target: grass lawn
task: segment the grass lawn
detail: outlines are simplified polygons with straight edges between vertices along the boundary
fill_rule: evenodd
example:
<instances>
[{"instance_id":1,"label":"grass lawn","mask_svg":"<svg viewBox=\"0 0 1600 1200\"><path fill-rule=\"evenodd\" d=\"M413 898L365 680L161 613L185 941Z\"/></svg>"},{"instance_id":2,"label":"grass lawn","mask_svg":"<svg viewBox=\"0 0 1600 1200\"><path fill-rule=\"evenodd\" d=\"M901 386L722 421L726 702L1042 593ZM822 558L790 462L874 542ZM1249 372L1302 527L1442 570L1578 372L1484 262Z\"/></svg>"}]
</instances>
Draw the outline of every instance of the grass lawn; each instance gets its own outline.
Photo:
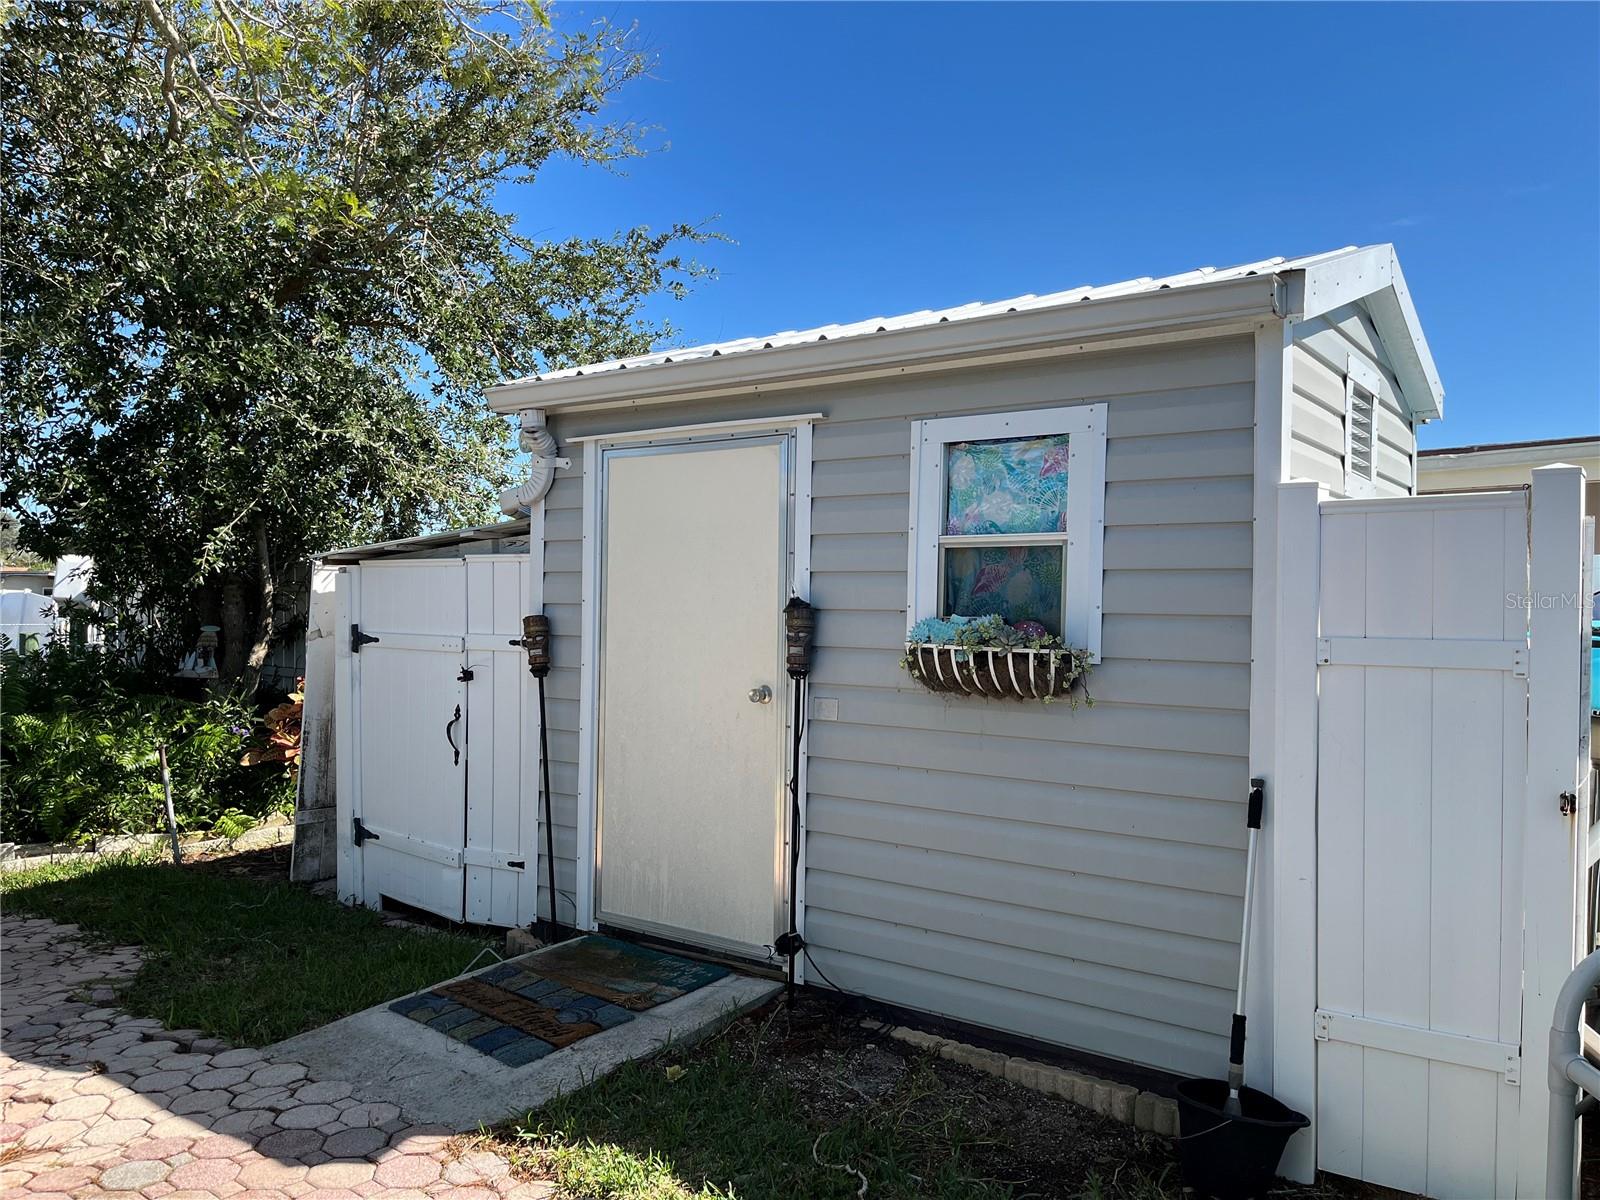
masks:
<instances>
[{"instance_id":1,"label":"grass lawn","mask_svg":"<svg viewBox=\"0 0 1600 1200\"><path fill-rule=\"evenodd\" d=\"M868 1196L992 1200L1012 1194L1002 1183L984 1179L972 1144L977 1135L937 1103L939 1082L925 1066L914 1069L887 1104L842 1104L831 1120L813 1121L799 1094L765 1063L753 1061L742 1044L723 1041L708 1052L631 1067L545 1107L515 1130L533 1158L570 1196L663 1200L693 1197L854 1197L865 1177Z\"/></svg>"},{"instance_id":2,"label":"grass lawn","mask_svg":"<svg viewBox=\"0 0 1600 1200\"><path fill-rule=\"evenodd\" d=\"M169 1028L195 1028L238 1045L266 1045L461 972L489 943L483 939L447 933L385 926L379 913L343 907L300 886L232 875L203 863L178 868L162 863L115 859L52 865L0 874L0 890L7 915L26 914L78 925L90 938L145 948L146 960L138 974L120 989L118 1003L135 1014L159 1018Z\"/></svg>"}]
</instances>

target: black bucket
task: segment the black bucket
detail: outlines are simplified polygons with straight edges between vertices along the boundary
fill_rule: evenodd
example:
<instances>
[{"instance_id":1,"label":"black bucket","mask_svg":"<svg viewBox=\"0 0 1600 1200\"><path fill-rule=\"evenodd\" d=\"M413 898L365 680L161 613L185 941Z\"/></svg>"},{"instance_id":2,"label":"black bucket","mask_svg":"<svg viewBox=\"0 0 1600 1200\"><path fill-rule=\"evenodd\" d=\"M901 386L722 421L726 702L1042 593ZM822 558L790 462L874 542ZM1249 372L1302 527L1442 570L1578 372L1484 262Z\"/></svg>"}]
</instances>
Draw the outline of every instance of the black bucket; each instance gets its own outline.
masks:
<instances>
[{"instance_id":1,"label":"black bucket","mask_svg":"<svg viewBox=\"0 0 1600 1200\"><path fill-rule=\"evenodd\" d=\"M1229 1115L1223 1111L1230 1090L1225 1080L1191 1079L1177 1084L1179 1127L1178 1153L1184 1182L1198 1192L1224 1200L1247 1200L1264 1194L1276 1177L1277 1167L1288 1139L1297 1131L1310 1125L1309 1119L1262 1092L1246 1087L1240 1089L1241 1115Z\"/></svg>"}]
</instances>

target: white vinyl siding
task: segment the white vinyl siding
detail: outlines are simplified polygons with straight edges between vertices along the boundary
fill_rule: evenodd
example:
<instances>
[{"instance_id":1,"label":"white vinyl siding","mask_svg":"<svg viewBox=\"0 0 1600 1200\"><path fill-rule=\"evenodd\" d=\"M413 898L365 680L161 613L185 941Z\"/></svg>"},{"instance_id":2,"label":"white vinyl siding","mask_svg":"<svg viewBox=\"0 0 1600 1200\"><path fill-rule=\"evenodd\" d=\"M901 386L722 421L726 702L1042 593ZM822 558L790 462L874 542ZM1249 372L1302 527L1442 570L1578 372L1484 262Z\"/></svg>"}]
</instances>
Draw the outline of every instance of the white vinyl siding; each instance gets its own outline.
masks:
<instances>
[{"instance_id":1,"label":"white vinyl siding","mask_svg":"<svg viewBox=\"0 0 1600 1200\"><path fill-rule=\"evenodd\" d=\"M551 621L553 666L546 685L552 809L559 898L557 918L564 923L573 921L576 881L579 681L582 548L582 468L589 446L563 443L560 453L573 461L572 469L559 471L545 502L544 611ZM540 831L539 910L543 917L550 913L543 835Z\"/></svg>"},{"instance_id":2,"label":"white vinyl siding","mask_svg":"<svg viewBox=\"0 0 1600 1200\"><path fill-rule=\"evenodd\" d=\"M662 426L820 410L814 433L811 602L819 609L812 697L838 700L837 720L811 719L805 927L813 959L841 987L897 1004L1072 1047L1185 1072L1217 1074L1225 1059L1241 907L1248 733L1254 351L1249 337L1075 356L1058 362L807 389L804 394L667 405L651 414ZM1089 679L1094 708L941 698L925 692L900 667L906 623L911 428L913 420L1089 403L1106 405L1102 660ZM575 807L581 447L571 437L642 427L640 411L554 416L552 424L575 468L558 474L547 521L546 598L555 637L551 716L561 888L571 888Z\"/></svg>"},{"instance_id":3,"label":"white vinyl siding","mask_svg":"<svg viewBox=\"0 0 1600 1200\"><path fill-rule=\"evenodd\" d=\"M1369 316L1353 305L1297 326L1293 350L1289 477L1317 481L1336 497L1346 496L1347 382L1351 362L1372 374L1378 388L1373 421L1373 496L1409 495L1414 491L1415 431Z\"/></svg>"}]
</instances>

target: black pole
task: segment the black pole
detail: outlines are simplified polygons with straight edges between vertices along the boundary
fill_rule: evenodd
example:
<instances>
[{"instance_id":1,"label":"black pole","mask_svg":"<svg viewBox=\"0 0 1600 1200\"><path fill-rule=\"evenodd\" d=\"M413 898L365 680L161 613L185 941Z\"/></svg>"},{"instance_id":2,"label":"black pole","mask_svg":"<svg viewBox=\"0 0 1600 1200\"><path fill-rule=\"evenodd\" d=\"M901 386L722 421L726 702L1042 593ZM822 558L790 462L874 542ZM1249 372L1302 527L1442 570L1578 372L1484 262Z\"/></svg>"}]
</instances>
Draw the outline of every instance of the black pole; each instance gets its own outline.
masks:
<instances>
[{"instance_id":1,"label":"black pole","mask_svg":"<svg viewBox=\"0 0 1600 1200\"><path fill-rule=\"evenodd\" d=\"M794 732L790 786L790 841L788 895L788 928L785 944L787 952L786 985L786 1000L792 1001L794 991L796 958L802 944L798 935L796 906L800 847L800 807L799 782L804 715L804 696L806 681L805 676L795 676L794 684L793 728Z\"/></svg>"},{"instance_id":2,"label":"black pole","mask_svg":"<svg viewBox=\"0 0 1600 1200\"><path fill-rule=\"evenodd\" d=\"M550 900L549 934L551 942L559 940L561 928L557 917L557 897L549 761L546 723L545 678L542 674L538 676L540 752L543 780L543 813L545 829L547 876Z\"/></svg>"}]
</instances>

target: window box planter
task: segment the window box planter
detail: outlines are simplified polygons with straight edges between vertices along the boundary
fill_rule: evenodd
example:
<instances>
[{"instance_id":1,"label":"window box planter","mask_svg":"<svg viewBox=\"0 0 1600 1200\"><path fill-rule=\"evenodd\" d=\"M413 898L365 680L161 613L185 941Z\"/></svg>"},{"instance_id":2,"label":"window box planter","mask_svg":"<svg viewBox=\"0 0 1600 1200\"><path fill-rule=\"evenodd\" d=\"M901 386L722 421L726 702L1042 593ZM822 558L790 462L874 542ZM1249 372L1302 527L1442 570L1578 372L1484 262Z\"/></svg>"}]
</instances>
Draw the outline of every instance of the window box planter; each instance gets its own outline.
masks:
<instances>
[{"instance_id":1,"label":"window box planter","mask_svg":"<svg viewBox=\"0 0 1600 1200\"><path fill-rule=\"evenodd\" d=\"M913 678L934 693L1049 702L1065 697L1075 708L1078 698L1074 691L1087 672L1087 653L1064 648L1040 649L1013 647L988 648L949 644L907 642L904 665ZM1084 691L1084 702L1092 702Z\"/></svg>"}]
</instances>

